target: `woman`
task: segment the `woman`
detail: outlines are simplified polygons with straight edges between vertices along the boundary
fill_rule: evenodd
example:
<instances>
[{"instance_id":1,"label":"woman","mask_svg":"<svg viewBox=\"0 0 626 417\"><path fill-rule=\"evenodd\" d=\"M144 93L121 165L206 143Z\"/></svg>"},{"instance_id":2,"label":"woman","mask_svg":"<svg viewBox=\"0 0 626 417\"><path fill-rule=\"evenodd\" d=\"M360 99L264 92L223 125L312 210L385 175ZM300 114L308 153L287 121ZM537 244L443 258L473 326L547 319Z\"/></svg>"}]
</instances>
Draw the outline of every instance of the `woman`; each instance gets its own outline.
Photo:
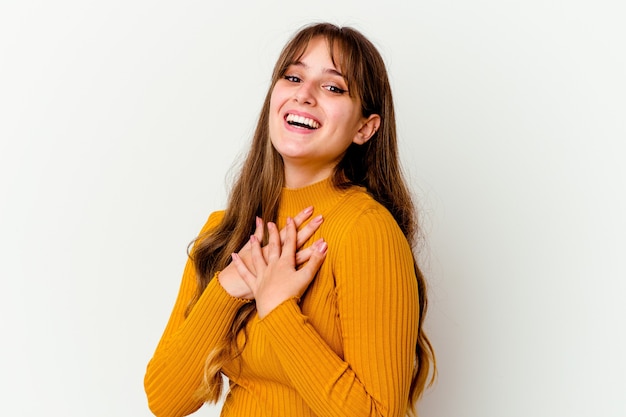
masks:
<instances>
[{"instance_id":1,"label":"woman","mask_svg":"<svg viewBox=\"0 0 626 417\"><path fill-rule=\"evenodd\" d=\"M425 284L411 249L416 230L413 204L399 168L392 98L385 66L375 47L356 30L321 23L302 29L285 47L278 60L247 159L231 193L226 211L212 214L194 244L172 315L146 372L145 386L150 408L156 416L182 416L194 412L205 402L220 399L223 372L231 383L222 411L222 416L403 416L411 411L428 382L434 363L432 348L421 327L427 306Z\"/></svg>"}]
</instances>

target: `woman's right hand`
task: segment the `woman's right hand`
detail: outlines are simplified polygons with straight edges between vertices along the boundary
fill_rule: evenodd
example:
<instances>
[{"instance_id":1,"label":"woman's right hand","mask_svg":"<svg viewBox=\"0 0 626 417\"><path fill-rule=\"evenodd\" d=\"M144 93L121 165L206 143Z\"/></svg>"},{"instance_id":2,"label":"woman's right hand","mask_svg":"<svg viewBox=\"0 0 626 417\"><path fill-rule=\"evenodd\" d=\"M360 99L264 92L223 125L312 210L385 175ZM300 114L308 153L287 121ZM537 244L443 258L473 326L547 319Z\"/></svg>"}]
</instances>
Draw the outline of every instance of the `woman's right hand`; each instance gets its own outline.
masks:
<instances>
[{"instance_id":1,"label":"woman's right hand","mask_svg":"<svg viewBox=\"0 0 626 417\"><path fill-rule=\"evenodd\" d=\"M218 279L221 285L227 293L236 298L249 299L255 298L252 291L240 275L235 266L232 262L218 274ZM317 216L310 221L301 229L298 228L313 214L313 207L311 206L298 213L293 219L297 230L297 249L301 248L315 232L323 222L323 218L321 215ZM252 261L251 244L249 240L237 253L246 266L250 271L254 272L254 266ZM308 261L311 255L313 244L310 247L296 252L296 266L299 266ZM263 220L257 217L254 235L259 242L263 242L264 227ZM280 231L280 235L281 245L286 240L286 227Z\"/></svg>"}]
</instances>

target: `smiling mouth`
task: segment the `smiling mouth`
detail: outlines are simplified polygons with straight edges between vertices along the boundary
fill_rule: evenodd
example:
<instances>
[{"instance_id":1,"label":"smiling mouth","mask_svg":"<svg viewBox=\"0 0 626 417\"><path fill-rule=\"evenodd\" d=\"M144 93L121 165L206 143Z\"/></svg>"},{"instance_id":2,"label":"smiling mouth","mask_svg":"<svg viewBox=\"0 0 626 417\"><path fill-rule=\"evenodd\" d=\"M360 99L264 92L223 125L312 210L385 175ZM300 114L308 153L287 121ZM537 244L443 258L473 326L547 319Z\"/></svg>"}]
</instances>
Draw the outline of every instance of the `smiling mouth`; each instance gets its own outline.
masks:
<instances>
[{"instance_id":1,"label":"smiling mouth","mask_svg":"<svg viewBox=\"0 0 626 417\"><path fill-rule=\"evenodd\" d=\"M312 119L300 116L293 114L288 114L285 118L286 121L289 125L307 129L314 130L320 128L320 123Z\"/></svg>"}]
</instances>

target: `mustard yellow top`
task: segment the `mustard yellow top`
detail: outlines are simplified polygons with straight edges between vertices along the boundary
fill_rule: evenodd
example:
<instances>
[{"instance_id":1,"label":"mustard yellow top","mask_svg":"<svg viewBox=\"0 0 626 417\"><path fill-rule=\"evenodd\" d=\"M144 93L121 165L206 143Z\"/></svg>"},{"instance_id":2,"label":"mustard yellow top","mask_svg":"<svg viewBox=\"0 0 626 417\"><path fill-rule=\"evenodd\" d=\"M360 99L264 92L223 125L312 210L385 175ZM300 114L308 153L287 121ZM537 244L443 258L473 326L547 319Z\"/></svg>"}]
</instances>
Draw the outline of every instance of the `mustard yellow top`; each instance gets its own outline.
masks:
<instances>
[{"instance_id":1,"label":"mustard yellow top","mask_svg":"<svg viewBox=\"0 0 626 417\"><path fill-rule=\"evenodd\" d=\"M295 298L285 301L261 320L255 315L247 325L248 340L240 358L227 364L222 371L230 379L230 390L221 413L222 417L319 416L404 416L407 410L408 393L413 369L418 321L418 291L410 246L390 213L359 187L338 191L326 180L301 189L285 189L282 194L278 225L283 228L287 216L293 216L309 205L315 205L314 216L321 213L326 219L309 242L322 237L328 242L327 256L316 277L299 302ZM219 340L224 338L236 312L247 301L231 297L222 287L217 279L212 280L186 319L183 314L197 286L193 265L189 261L185 268L179 294L170 318L145 375L145 387L150 408L157 417L187 416L203 404L192 396L201 382L205 359ZM215 227L223 217L223 211L211 215L203 230Z\"/></svg>"}]
</instances>

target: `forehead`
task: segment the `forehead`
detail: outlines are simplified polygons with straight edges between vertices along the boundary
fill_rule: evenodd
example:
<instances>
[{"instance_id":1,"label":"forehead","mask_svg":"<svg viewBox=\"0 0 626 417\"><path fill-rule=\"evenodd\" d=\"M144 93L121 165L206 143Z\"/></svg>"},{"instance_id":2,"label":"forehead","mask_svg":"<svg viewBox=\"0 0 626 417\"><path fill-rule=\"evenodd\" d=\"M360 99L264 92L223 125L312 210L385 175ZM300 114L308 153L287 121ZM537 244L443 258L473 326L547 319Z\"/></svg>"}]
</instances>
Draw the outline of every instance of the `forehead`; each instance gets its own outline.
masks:
<instances>
[{"instance_id":1,"label":"forehead","mask_svg":"<svg viewBox=\"0 0 626 417\"><path fill-rule=\"evenodd\" d=\"M304 64L308 57L309 57L313 54L317 55L320 54L329 61L329 65L339 73L337 74L343 76L342 66L343 68L343 53L339 44L340 43L322 36L316 36L300 46L289 60L289 65L298 64Z\"/></svg>"}]
</instances>

